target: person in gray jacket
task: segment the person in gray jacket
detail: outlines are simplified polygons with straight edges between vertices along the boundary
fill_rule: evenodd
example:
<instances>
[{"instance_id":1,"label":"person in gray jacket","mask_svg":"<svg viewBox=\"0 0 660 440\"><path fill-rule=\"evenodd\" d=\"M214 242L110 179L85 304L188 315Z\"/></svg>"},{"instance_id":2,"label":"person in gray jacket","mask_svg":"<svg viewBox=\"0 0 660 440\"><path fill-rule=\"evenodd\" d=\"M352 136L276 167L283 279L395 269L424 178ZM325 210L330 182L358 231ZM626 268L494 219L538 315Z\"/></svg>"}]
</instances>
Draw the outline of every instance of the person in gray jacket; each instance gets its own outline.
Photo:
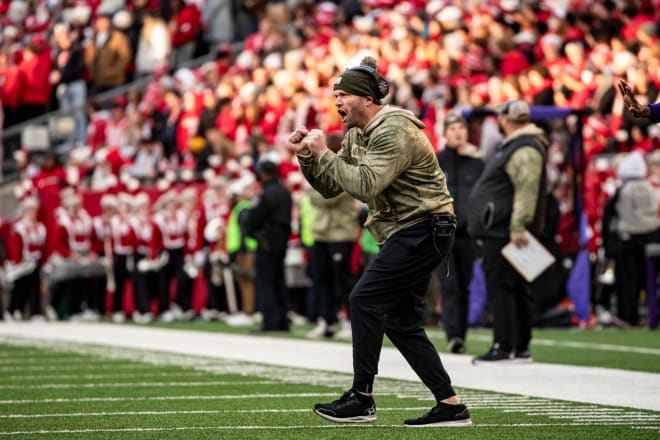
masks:
<instances>
[{"instance_id":1,"label":"person in gray jacket","mask_svg":"<svg viewBox=\"0 0 660 440\"><path fill-rule=\"evenodd\" d=\"M619 239L614 251L615 269L615 284L617 292L617 307L619 317L633 326L639 324L638 310L640 293L645 284L646 276L645 245L658 240L658 214L660 199L658 192L646 177L648 168L641 152L632 152L627 155L617 167L617 174L622 183L606 207L611 204L616 218L614 231ZM603 225L610 223L606 212L603 219Z\"/></svg>"},{"instance_id":2,"label":"person in gray jacket","mask_svg":"<svg viewBox=\"0 0 660 440\"><path fill-rule=\"evenodd\" d=\"M217 50L219 45L232 43L234 39L234 15L232 5L234 2L231 0L207 0L202 11L202 18L204 33L204 39L210 50Z\"/></svg>"}]
</instances>

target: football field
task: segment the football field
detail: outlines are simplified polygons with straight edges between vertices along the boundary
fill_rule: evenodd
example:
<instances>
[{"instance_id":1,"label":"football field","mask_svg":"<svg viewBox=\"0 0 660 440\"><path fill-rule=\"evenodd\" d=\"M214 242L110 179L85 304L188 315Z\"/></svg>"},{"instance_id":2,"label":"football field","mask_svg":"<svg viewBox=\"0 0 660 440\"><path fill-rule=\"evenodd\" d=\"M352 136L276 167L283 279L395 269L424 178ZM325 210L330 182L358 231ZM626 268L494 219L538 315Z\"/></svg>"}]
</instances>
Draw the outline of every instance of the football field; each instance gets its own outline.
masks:
<instances>
[{"instance_id":1,"label":"football field","mask_svg":"<svg viewBox=\"0 0 660 440\"><path fill-rule=\"evenodd\" d=\"M396 351L386 346L381 357L381 373L375 384L378 421L371 425L345 426L323 421L310 411L314 403L335 400L350 384L350 345L288 338L257 337L196 330L102 324L56 323L58 324L0 324L0 437L82 439L205 439L232 438L333 439L354 438L377 439L436 438L443 436L454 439L558 439L643 439L660 438L660 374L652 369L633 371L617 368L580 367L540 362L524 366L470 366L468 356L442 355L461 397L470 409L474 427L407 429L402 420L421 415L433 405L432 396L414 377ZM632 357L660 361L660 352L654 342L633 346ZM612 343L612 358L620 357L625 345ZM622 402L621 406L612 404L611 393ZM551 338L536 338L541 341L558 340Z\"/></svg>"}]
</instances>

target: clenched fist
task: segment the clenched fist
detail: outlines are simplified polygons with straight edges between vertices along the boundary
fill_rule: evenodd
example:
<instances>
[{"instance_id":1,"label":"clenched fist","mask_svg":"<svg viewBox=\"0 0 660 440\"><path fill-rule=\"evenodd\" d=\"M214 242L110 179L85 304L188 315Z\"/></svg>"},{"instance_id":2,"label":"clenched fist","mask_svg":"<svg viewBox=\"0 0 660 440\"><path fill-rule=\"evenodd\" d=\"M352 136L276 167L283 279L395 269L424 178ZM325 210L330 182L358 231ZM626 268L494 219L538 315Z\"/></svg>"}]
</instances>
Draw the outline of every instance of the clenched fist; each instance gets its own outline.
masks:
<instances>
[{"instance_id":1,"label":"clenched fist","mask_svg":"<svg viewBox=\"0 0 660 440\"><path fill-rule=\"evenodd\" d=\"M296 153L305 153L306 147L302 142L309 133L307 129L304 126L300 126L289 136L288 141L288 148L292 151Z\"/></svg>"},{"instance_id":2,"label":"clenched fist","mask_svg":"<svg viewBox=\"0 0 660 440\"><path fill-rule=\"evenodd\" d=\"M302 142L303 145L307 147L316 158L320 158L328 149L325 135L322 130L316 129L312 129L307 135Z\"/></svg>"}]
</instances>

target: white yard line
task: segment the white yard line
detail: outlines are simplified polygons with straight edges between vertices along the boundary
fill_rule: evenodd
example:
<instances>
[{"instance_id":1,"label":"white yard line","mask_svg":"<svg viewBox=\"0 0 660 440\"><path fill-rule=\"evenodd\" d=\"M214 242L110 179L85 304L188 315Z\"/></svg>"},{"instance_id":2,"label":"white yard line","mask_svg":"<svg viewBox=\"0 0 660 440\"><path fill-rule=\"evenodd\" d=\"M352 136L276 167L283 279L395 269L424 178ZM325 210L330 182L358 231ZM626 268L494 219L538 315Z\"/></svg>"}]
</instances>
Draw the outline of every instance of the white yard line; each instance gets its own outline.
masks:
<instances>
[{"instance_id":1,"label":"white yard line","mask_svg":"<svg viewBox=\"0 0 660 440\"><path fill-rule=\"evenodd\" d=\"M39 380L72 379L111 379L121 377L121 378L126 377L126 373L98 374L55 374L48 373L41 375L16 375L2 376L2 381L20 381L23 385L26 381ZM145 372L144 376L149 378L158 377L172 377L172 372L159 373L151 371L152 372ZM207 376L210 374L203 372L187 372L183 375L193 377L200 377Z\"/></svg>"},{"instance_id":2,"label":"white yard line","mask_svg":"<svg viewBox=\"0 0 660 440\"><path fill-rule=\"evenodd\" d=\"M0 326L0 335L28 338L44 341L64 341L139 349L260 363L286 367L306 368L318 371L333 371L347 373L352 372L351 345L345 344L216 333L93 323L9 323ZM579 402L654 410L660 412L660 374L609 369L535 363L524 365L502 365L472 366L468 356L442 354L442 359L452 378L454 385L468 388ZM379 377L417 381L417 377L397 351L392 348L383 348L381 356Z\"/></svg>"},{"instance_id":3,"label":"white yard line","mask_svg":"<svg viewBox=\"0 0 660 440\"><path fill-rule=\"evenodd\" d=\"M196 400L229 400L252 399L283 398L331 397L336 397L336 393L284 393L280 394L274 393L264 393L260 394L222 395L197 395L175 396L141 396L93 397L50 398L34 399L12 399L0 400L0 405L31 404L51 403L94 402L142 401L167 401Z\"/></svg>"},{"instance_id":4,"label":"white yard line","mask_svg":"<svg viewBox=\"0 0 660 440\"><path fill-rule=\"evenodd\" d=\"M106 365L107 364L93 365L85 364L76 366L77 370L85 369L88 370L145 370L152 369L154 366L146 365L131 365L128 361L126 364ZM66 369L67 365L44 365L24 366L16 365L18 366L6 367L0 367L0 372L8 372L15 373L28 371L32 372L39 371L61 371Z\"/></svg>"},{"instance_id":5,"label":"white yard line","mask_svg":"<svg viewBox=\"0 0 660 440\"><path fill-rule=\"evenodd\" d=\"M385 424L335 424L283 426L279 425L269 426L247 425L229 426L190 426L166 428L162 427L139 427L96 429L75 429L45 430L0 432L0 436L35 435L62 434L106 433L147 432L222 431L261 431L266 430L283 431L316 429L320 430L335 429L358 429L373 430L397 428L404 429L415 429L406 427L402 424ZM477 424L465 429L477 429L483 427L488 428L492 427L539 428L546 427L550 428L578 426L602 426L601 424L593 423L529 423L507 424L494 423L490 424ZM632 427L638 429L658 429L658 427Z\"/></svg>"},{"instance_id":6,"label":"white yard line","mask_svg":"<svg viewBox=\"0 0 660 440\"><path fill-rule=\"evenodd\" d=\"M41 384L30 384L29 389L65 389L88 388L119 388L142 387L196 387L219 386L262 385L269 385L282 384L278 381L212 381L164 382L150 382L125 382L103 383L77 383L57 384L53 383ZM0 385L0 389L26 389L26 384L18 384L16 385Z\"/></svg>"},{"instance_id":7,"label":"white yard line","mask_svg":"<svg viewBox=\"0 0 660 440\"><path fill-rule=\"evenodd\" d=\"M48 418L71 417L94 417L117 416L154 415L182 415L225 414L252 414L275 413L308 413L312 410L310 408L274 409L260 408L262 409L222 410L175 410L153 411L127 411L105 412L89 412L67 413L51 413L29 414L12 414L0 415L0 419L31 418ZM418 407L396 407L378 408L378 412L409 411L428 411L428 406Z\"/></svg>"},{"instance_id":8,"label":"white yard line","mask_svg":"<svg viewBox=\"0 0 660 440\"><path fill-rule=\"evenodd\" d=\"M572 348L590 350L609 351L655 355L660 356L660 349L645 347L639 347L610 344L594 343L570 341L559 341L534 337L532 341L532 345L539 345L551 347ZM492 342L492 336L470 333L468 339L484 342ZM427 330L427 334L437 337L445 338L445 332L436 330Z\"/></svg>"}]
</instances>

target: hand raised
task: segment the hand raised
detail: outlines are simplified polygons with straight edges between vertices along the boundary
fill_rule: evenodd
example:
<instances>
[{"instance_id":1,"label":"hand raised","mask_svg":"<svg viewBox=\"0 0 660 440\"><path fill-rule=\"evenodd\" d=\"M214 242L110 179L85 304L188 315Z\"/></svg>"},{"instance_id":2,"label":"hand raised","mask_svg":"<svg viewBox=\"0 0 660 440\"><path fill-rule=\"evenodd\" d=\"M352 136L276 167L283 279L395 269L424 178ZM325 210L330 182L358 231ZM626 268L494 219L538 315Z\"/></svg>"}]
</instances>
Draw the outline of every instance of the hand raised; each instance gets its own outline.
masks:
<instances>
[{"instance_id":1,"label":"hand raised","mask_svg":"<svg viewBox=\"0 0 660 440\"><path fill-rule=\"evenodd\" d=\"M633 93L631 86L624 80L619 80L618 87L620 92L624 100L624 104L626 108L631 113L636 117L650 117L650 111L649 107L643 105L638 102Z\"/></svg>"},{"instance_id":2,"label":"hand raised","mask_svg":"<svg viewBox=\"0 0 660 440\"><path fill-rule=\"evenodd\" d=\"M289 136L288 141L288 148L293 151L297 153L302 151L306 149L306 146L302 144L303 139L307 136L309 132L304 126L300 126Z\"/></svg>"}]
</instances>

